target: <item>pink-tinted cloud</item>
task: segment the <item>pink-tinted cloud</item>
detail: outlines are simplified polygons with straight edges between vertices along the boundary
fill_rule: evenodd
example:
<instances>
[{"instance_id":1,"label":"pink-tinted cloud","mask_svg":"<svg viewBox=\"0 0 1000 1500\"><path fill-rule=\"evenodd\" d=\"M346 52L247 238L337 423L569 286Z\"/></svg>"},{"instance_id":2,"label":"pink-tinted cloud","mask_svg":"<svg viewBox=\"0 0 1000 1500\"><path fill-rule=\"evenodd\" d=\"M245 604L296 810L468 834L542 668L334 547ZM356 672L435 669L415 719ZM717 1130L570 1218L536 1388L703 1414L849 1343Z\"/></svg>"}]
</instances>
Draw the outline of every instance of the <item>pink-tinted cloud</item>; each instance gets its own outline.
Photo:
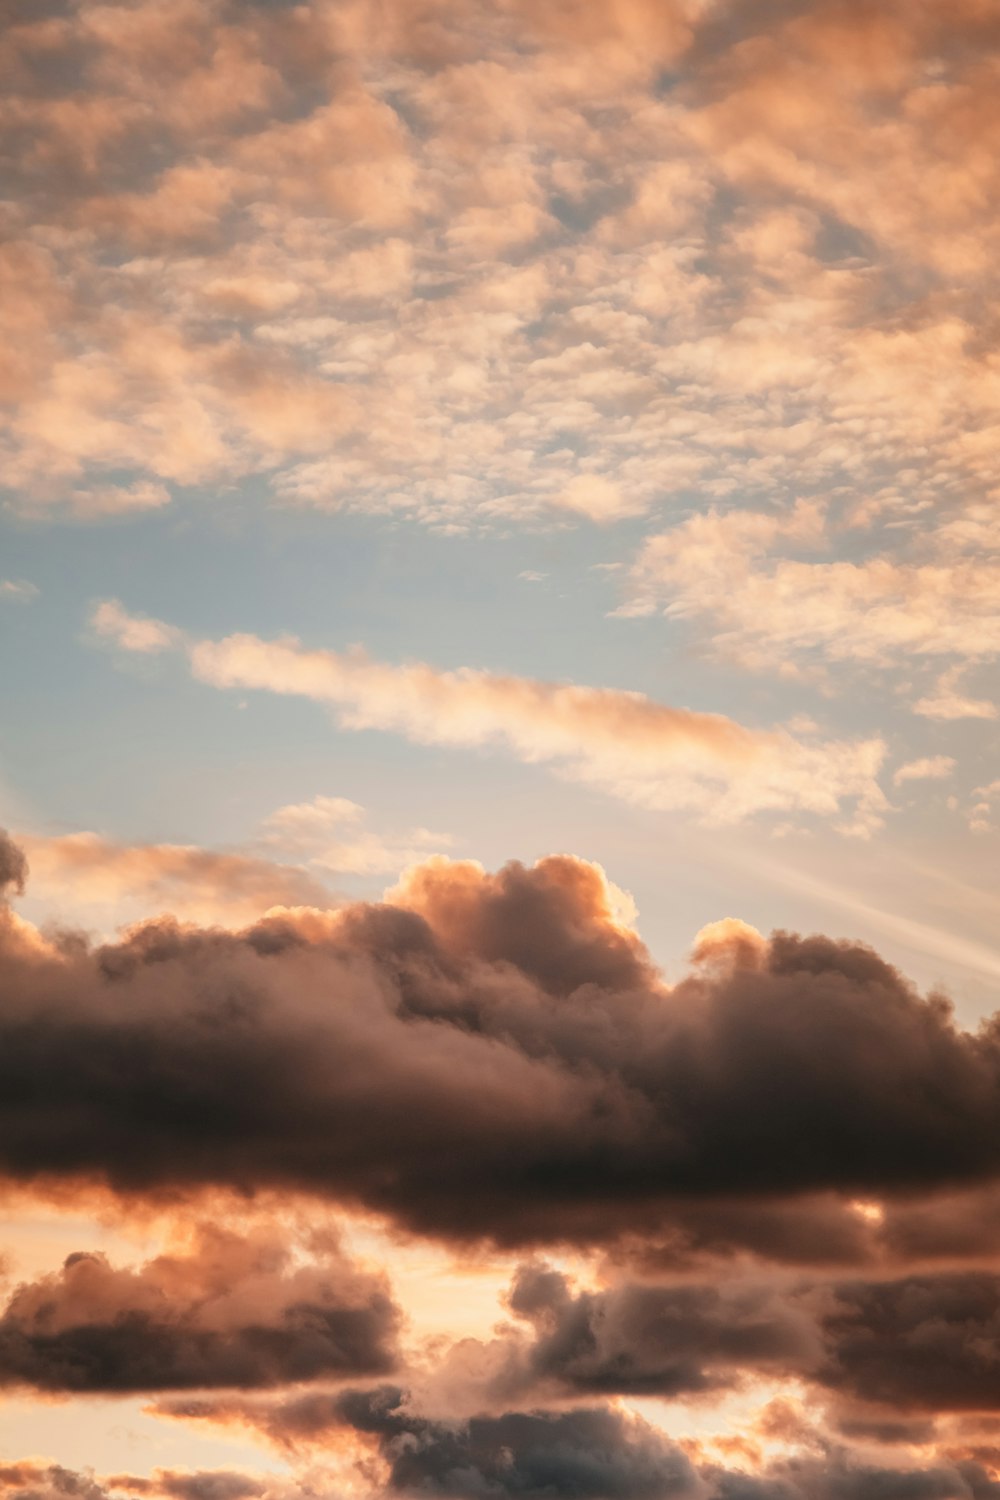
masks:
<instances>
[{"instance_id":1,"label":"pink-tinted cloud","mask_svg":"<svg viewBox=\"0 0 1000 1500\"><path fill-rule=\"evenodd\" d=\"M837 0L805 0L766 11L743 3L512 3L271 4L142 0L17 14L3 30L4 130L13 177L5 202L5 473L15 504L31 515L135 513L172 485L200 485L267 471L281 500L328 509L396 510L445 527L531 518L545 524L652 514L679 491L725 501L750 494L785 507L804 491L908 516L990 497L996 485L996 359L978 313L995 292L998 116L991 60L998 40L988 9L976 4L864 7Z\"/></svg>"}]
</instances>

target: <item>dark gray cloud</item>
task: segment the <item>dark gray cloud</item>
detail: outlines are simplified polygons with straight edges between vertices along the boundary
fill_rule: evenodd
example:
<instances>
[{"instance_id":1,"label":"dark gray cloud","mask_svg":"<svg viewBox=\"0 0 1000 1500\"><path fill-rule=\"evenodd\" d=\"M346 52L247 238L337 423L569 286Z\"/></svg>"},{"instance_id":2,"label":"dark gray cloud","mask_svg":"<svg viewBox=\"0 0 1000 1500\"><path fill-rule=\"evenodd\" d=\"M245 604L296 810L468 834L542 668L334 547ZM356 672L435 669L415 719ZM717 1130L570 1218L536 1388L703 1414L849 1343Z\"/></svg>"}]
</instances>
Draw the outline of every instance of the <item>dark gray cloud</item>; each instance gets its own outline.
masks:
<instances>
[{"instance_id":1,"label":"dark gray cloud","mask_svg":"<svg viewBox=\"0 0 1000 1500\"><path fill-rule=\"evenodd\" d=\"M856 945L777 933L754 965L711 964L669 992L637 938L613 922L599 873L577 860L558 858L488 876L469 866L431 866L396 904L273 918L237 934L158 921L93 952L78 944L40 954L12 932L0 934L0 1172L20 1181L100 1179L127 1193L205 1186L302 1190L374 1209L417 1231L513 1244L555 1240L607 1240L669 1226L676 1205L796 1201L807 1193L888 1194L990 1181L1000 1174L1000 1051L996 1021L974 1035L958 1030L945 1000L922 997L873 951Z\"/></svg>"},{"instance_id":2,"label":"dark gray cloud","mask_svg":"<svg viewBox=\"0 0 1000 1500\"><path fill-rule=\"evenodd\" d=\"M749 1376L768 1374L803 1380L843 1398L844 1406L832 1408L838 1429L847 1436L894 1443L926 1440L928 1416L949 1412L1000 1411L1000 1275L987 1271L951 1271L879 1281L749 1280L727 1276L712 1284L680 1282L668 1286L626 1282L597 1291L573 1291L563 1275L538 1264L520 1269L507 1300L512 1313L532 1328L527 1342L513 1330L492 1345L493 1362L484 1384L493 1402L532 1395L553 1398L599 1394L678 1396L739 1384Z\"/></svg>"},{"instance_id":3,"label":"dark gray cloud","mask_svg":"<svg viewBox=\"0 0 1000 1500\"><path fill-rule=\"evenodd\" d=\"M0 829L0 899L11 893L21 893L24 888L28 872L27 860L21 848L13 842L5 830Z\"/></svg>"},{"instance_id":4,"label":"dark gray cloud","mask_svg":"<svg viewBox=\"0 0 1000 1500\"><path fill-rule=\"evenodd\" d=\"M45 1391L114 1392L221 1387L250 1388L278 1386L289 1382L384 1374L395 1366L400 1315L382 1278L359 1270L345 1256L330 1252L313 1264L297 1265L279 1233L237 1234L204 1228L192 1253L160 1256L137 1269L116 1269L100 1254L72 1254L59 1272L17 1287L0 1319L0 1385L29 1385Z\"/></svg>"},{"instance_id":5,"label":"dark gray cloud","mask_svg":"<svg viewBox=\"0 0 1000 1500\"><path fill-rule=\"evenodd\" d=\"M380 1489L386 1494L450 1497L454 1500L562 1500L647 1500L681 1495L694 1500L998 1500L1000 1486L978 1462L945 1456L917 1465L881 1465L811 1434L808 1446L752 1472L698 1462L661 1431L641 1419L602 1405L563 1411L517 1410L453 1421L428 1417L412 1409L406 1394L397 1387L383 1387L241 1405L210 1400L163 1405L171 1414L217 1419L238 1414L283 1449L294 1451L301 1446L320 1450L346 1428L371 1441L383 1466Z\"/></svg>"},{"instance_id":6,"label":"dark gray cloud","mask_svg":"<svg viewBox=\"0 0 1000 1500\"><path fill-rule=\"evenodd\" d=\"M822 1325L828 1356L821 1378L856 1398L904 1410L916 1408L928 1412L1000 1409L1000 1277L991 1272L964 1272L928 1276L913 1276L890 1282L841 1284Z\"/></svg>"},{"instance_id":7,"label":"dark gray cloud","mask_svg":"<svg viewBox=\"0 0 1000 1500\"><path fill-rule=\"evenodd\" d=\"M512 1313L533 1325L534 1339L526 1349L519 1344L499 1382L537 1388L547 1385L577 1393L656 1394L666 1396L703 1391L732 1383L748 1371L801 1371L815 1365L819 1352L818 1333L809 1313L783 1288L744 1284L655 1286L628 1283L605 1291L573 1293L563 1275L542 1265L521 1269L507 1299Z\"/></svg>"}]
</instances>

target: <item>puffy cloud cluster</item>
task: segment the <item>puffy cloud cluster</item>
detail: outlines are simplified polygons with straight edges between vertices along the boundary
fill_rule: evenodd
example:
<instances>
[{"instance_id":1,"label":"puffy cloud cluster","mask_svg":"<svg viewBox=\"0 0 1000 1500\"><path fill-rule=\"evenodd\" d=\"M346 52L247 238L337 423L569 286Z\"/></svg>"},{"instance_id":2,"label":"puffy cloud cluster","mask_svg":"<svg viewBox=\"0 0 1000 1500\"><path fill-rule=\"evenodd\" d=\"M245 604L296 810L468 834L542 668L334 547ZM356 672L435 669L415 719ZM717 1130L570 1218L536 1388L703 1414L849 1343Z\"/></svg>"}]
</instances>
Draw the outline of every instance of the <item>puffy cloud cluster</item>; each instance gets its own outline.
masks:
<instances>
[{"instance_id":1,"label":"puffy cloud cluster","mask_svg":"<svg viewBox=\"0 0 1000 1500\"><path fill-rule=\"evenodd\" d=\"M663 605L670 618L695 620L707 630L717 650L753 668L772 668L777 653L787 672L812 673L845 663L881 668L904 660L958 663L960 670L1000 654L1000 536L991 507L939 527L919 530L908 549L891 530L869 545L871 554L858 561L832 555L840 538L819 504L801 502L785 513L738 510L695 514L671 530L646 541L630 576L631 599L619 613L641 613ZM954 666L937 691L915 703L916 712L941 719L994 716L991 703L962 702Z\"/></svg>"},{"instance_id":2,"label":"puffy cloud cluster","mask_svg":"<svg viewBox=\"0 0 1000 1500\"><path fill-rule=\"evenodd\" d=\"M115 1392L216 1387L268 1387L300 1381L386 1374L396 1364L400 1315L382 1278L361 1271L335 1248L296 1268L287 1231L260 1231L249 1236L204 1225L188 1252L161 1255L137 1269L115 1269L103 1255L80 1252L69 1257L59 1272L17 1287L0 1316L0 1384L60 1392Z\"/></svg>"},{"instance_id":3,"label":"puffy cloud cluster","mask_svg":"<svg viewBox=\"0 0 1000 1500\"><path fill-rule=\"evenodd\" d=\"M767 1201L826 1191L860 1197L991 1183L1000 1175L1000 1059L994 1022L964 1033L941 996L922 997L874 952L861 946L777 933L750 956L737 944L735 962L708 963L669 990L633 930L619 924L601 871L567 856L487 874L474 864L437 861L410 876L388 904L275 914L238 933L152 920L114 943L90 949L77 940L27 948L14 932L3 944L0 1170L12 1180L103 1179L124 1193L216 1185L296 1189L362 1205L419 1231L512 1244L548 1239L604 1240L670 1222L671 1205L759 1195ZM46 1108L37 1108L35 1079L47 1079Z\"/></svg>"},{"instance_id":4,"label":"puffy cloud cluster","mask_svg":"<svg viewBox=\"0 0 1000 1500\"><path fill-rule=\"evenodd\" d=\"M278 1450L300 1479L278 1482L228 1470L97 1479L21 1463L0 1473L11 1500L125 1492L193 1500L315 1493L308 1465L330 1466L327 1489L363 1473L365 1492L451 1496L828 1500L985 1500L999 1488L988 1446L1000 1412L1000 1282L994 1261L1000 1214L1000 1051L995 1018L965 1033L941 996L923 997L870 949L821 937L763 936L731 918L698 934L691 974L668 987L633 928L627 900L596 867L564 855L496 872L439 858L413 870L380 902L274 912L238 932L155 919L97 947L72 934L34 935L8 911L0 930L0 1174L62 1198L101 1185L119 1205L222 1205L229 1189L258 1204L249 1227L205 1220L179 1243L130 1268L88 1251L12 1286L0 1317L0 1384L50 1395L151 1392L157 1414L196 1426L235 1427ZM306 1203L376 1214L389 1228L469 1250L479 1242L589 1255L587 1282L540 1258L520 1265L493 1337L404 1345L403 1312L387 1280L307 1221ZM739 1444L669 1436L621 1403L660 1401L670 1413L758 1391L791 1393L758 1409ZM25 880L24 856L5 837L0 871L12 893Z\"/></svg>"},{"instance_id":5,"label":"puffy cloud cluster","mask_svg":"<svg viewBox=\"0 0 1000 1500\"><path fill-rule=\"evenodd\" d=\"M707 1462L694 1445L681 1445L641 1418L610 1407L580 1407L565 1411L515 1410L458 1420L437 1419L417 1413L399 1387L386 1386L348 1392L326 1399L306 1398L254 1408L207 1401L173 1408L192 1418L224 1420L237 1414L259 1425L270 1441L289 1451L319 1445L348 1429L372 1441L382 1464L384 1494L425 1494L471 1500L481 1497L582 1497L586 1500L648 1500L681 1495L692 1500L879 1500L993 1500L1000 1487L987 1468L967 1455L943 1456L929 1464L880 1463L833 1442L815 1441L800 1453L766 1462L755 1472Z\"/></svg>"}]
</instances>

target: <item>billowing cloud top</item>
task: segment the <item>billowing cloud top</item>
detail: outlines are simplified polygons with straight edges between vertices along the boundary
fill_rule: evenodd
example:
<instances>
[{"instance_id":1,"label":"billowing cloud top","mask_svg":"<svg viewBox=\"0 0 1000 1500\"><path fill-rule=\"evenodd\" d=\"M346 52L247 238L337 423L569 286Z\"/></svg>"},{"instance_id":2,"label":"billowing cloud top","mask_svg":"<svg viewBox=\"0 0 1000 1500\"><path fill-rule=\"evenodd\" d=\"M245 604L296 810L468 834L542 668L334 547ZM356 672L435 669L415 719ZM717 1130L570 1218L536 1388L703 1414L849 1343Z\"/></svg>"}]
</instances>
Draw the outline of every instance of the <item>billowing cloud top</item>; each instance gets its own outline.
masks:
<instances>
[{"instance_id":1,"label":"billowing cloud top","mask_svg":"<svg viewBox=\"0 0 1000 1500\"><path fill-rule=\"evenodd\" d=\"M487 874L477 865L439 860L412 873L387 903L273 915L238 933L153 920L106 947L26 947L15 928L2 951L4 991L0 1168L11 1179L100 1179L127 1193L191 1186L283 1187L354 1202L426 1232L514 1244L540 1239L602 1239L666 1224L672 1202L761 1194L767 1199L819 1191L877 1195L995 1180L1000 1174L1000 1061L992 1022L975 1036L958 1030L945 1000L921 998L891 966L865 947L776 933L767 944L701 937L701 971L669 990L634 932L617 922L601 871L567 856ZM42 1074L50 1103L38 1109L34 1080Z\"/></svg>"}]
</instances>

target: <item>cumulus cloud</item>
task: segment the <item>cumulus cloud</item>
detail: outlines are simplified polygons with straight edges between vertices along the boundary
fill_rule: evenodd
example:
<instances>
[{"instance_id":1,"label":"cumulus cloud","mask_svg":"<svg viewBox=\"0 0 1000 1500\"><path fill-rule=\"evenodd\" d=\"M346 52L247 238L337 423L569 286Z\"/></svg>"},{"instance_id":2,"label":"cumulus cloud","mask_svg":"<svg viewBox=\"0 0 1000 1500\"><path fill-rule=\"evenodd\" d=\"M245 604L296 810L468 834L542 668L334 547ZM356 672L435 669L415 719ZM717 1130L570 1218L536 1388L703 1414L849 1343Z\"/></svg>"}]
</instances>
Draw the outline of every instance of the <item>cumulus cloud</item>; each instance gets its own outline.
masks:
<instances>
[{"instance_id":1,"label":"cumulus cloud","mask_svg":"<svg viewBox=\"0 0 1000 1500\"><path fill-rule=\"evenodd\" d=\"M527 763L551 763L562 772L638 805L661 809L690 809L708 822L724 823L765 812L782 811L840 819L843 830L865 834L879 824L887 802L876 778L886 750L881 739L824 742L813 736L797 737L785 728L754 730L724 716L664 705L640 693L548 682L466 668L446 672L422 663L397 666L376 661L360 651L309 650L292 638L268 642L251 635L234 635L217 642L184 640L173 626L128 614L115 600L97 606L94 624L126 651L164 650L175 644L187 652L194 677L219 688L246 688L303 696L333 707L345 729L385 729L421 743L461 747L503 745Z\"/></svg>"},{"instance_id":2,"label":"cumulus cloud","mask_svg":"<svg viewBox=\"0 0 1000 1500\"><path fill-rule=\"evenodd\" d=\"M152 1496L160 1500L245 1500L261 1496L290 1498L298 1492L296 1485L284 1483L270 1475L254 1475L223 1469L193 1471L157 1467L148 1475L110 1474L99 1479L91 1472L81 1472L35 1459L0 1465L0 1492L10 1500L110 1500L111 1495Z\"/></svg>"},{"instance_id":3,"label":"cumulus cloud","mask_svg":"<svg viewBox=\"0 0 1000 1500\"><path fill-rule=\"evenodd\" d=\"M709 968L667 989L636 934L617 917L601 871L565 856L487 875L476 866L437 861L410 879L391 903L273 915L238 933L153 921L104 946L24 944L4 936L0 1172L22 1183L105 1181L123 1195L213 1186L280 1188L358 1205L423 1233L512 1245L567 1238L595 1242L669 1227L673 1206L761 1197L769 1203L824 1191L859 1200L995 1182L1000 1172L995 1026L964 1033L941 996L924 999L876 953L857 945L774 934L756 966ZM47 1079L45 1107L39 1108L34 1081Z\"/></svg>"},{"instance_id":4,"label":"cumulus cloud","mask_svg":"<svg viewBox=\"0 0 1000 1500\"><path fill-rule=\"evenodd\" d=\"M366 809L347 798L319 795L310 802L284 805L268 816L243 845L222 851L193 845L124 843L88 830L59 836L25 833L17 834L17 859L28 857L32 871L32 895L63 917L111 931L131 920L165 912L184 919L239 927L272 908L331 909L343 899L326 883L331 875L399 875L406 867L424 862L456 842L450 835L420 827L384 833L370 826Z\"/></svg>"},{"instance_id":5,"label":"cumulus cloud","mask_svg":"<svg viewBox=\"0 0 1000 1500\"><path fill-rule=\"evenodd\" d=\"M813 1322L788 1285L757 1283L646 1285L628 1282L600 1291L573 1291L565 1276L543 1263L521 1267L507 1298L511 1314L533 1327L531 1343L513 1339L492 1386L499 1395L549 1394L663 1396L709 1392L744 1379L748 1373L807 1373L818 1363L820 1340Z\"/></svg>"},{"instance_id":6,"label":"cumulus cloud","mask_svg":"<svg viewBox=\"0 0 1000 1500\"><path fill-rule=\"evenodd\" d=\"M74 1253L57 1273L17 1286L0 1316L0 1383L54 1392L91 1393L219 1387L252 1388L315 1380L385 1374L395 1366L400 1315L383 1278L358 1268L334 1247L302 1266L293 1261L294 1244L281 1228L241 1234L202 1224L186 1251L163 1254L137 1268L115 1268L103 1254Z\"/></svg>"},{"instance_id":7,"label":"cumulus cloud","mask_svg":"<svg viewBox=\"0 0 1000 1500\"><path fill-rule=\"evenodd\" d=\"M993 719L1000 716L1000 706L988 699L976 698L962 692L960 685L964 666L960 665L943 673L928 693L913 704L914 713L929 718L944 721L967 719Z\"/></svg>"},{"instance_id":8,"label":"cumulus cloud","mask_svg":"<svg viewBox=\"0 0 1000 1500\"><path fill-rule=\"evenodd\" d=\"M325 1398L309 1397L256 1405L204 1401L163 1403L164 1413L192 1419L243 1419L287 1451L325 1440L347 1428L370 1442L382 1464L381 1493L445 1496L578 1496L593 1500L626 1500L633 1496L686 1496L693 1500L866 1500L885 1495L897 1500L993 1500L1000 1488L985 1466L966 1456L931 1455L929 1463L887 1464L810 1433L811 1441L782 1456L741 1469L706 1461L692 1442L681 1445L638 1416L605 1406L582 1407L562 1412L513 1410L452 1421L423 1414L400 1388L385 1386ZM773 1427L794 1425L775 1414Z\"/></svg>"},{"instance_id":9,"label":"cumulus cloud","mask_svg":"<svg viewBox=\"0 0 1000 1500\"><path fill-rule=\"evenodd\" d=\"M702 1399L764 1379L792 1382L850 1422L922 1421L949 1413L1000 1411L1000 1277L991 1269L951 1269L888 1279L836 1280L821 1276L728 1273L713 1280L617 1281L593 1289L574 1287L567 1276L541 1261L520 1267L506 1299L515 1323L503 1324L491 1342L461 1341L424 1380L425 1396L434 1405L455 1406L457 1389L463 1402L479 1410L505 1410L513 1403L545 1403L610 1396Z\"/></svg>"},{"instance_id":10,"label":"cumulus cloud","mask_svg":"<svg viewBox=\"0 0 1000 1500\"><path fill-rule=\"evenodd\" d=\"M90 622L98 636L108 639L123 650L143 654L158 654L175 646L180 639L180 633L163 622L128 614L116 600L107 600L99 603L92 611Z\"/></svg>"}]
</instances>

